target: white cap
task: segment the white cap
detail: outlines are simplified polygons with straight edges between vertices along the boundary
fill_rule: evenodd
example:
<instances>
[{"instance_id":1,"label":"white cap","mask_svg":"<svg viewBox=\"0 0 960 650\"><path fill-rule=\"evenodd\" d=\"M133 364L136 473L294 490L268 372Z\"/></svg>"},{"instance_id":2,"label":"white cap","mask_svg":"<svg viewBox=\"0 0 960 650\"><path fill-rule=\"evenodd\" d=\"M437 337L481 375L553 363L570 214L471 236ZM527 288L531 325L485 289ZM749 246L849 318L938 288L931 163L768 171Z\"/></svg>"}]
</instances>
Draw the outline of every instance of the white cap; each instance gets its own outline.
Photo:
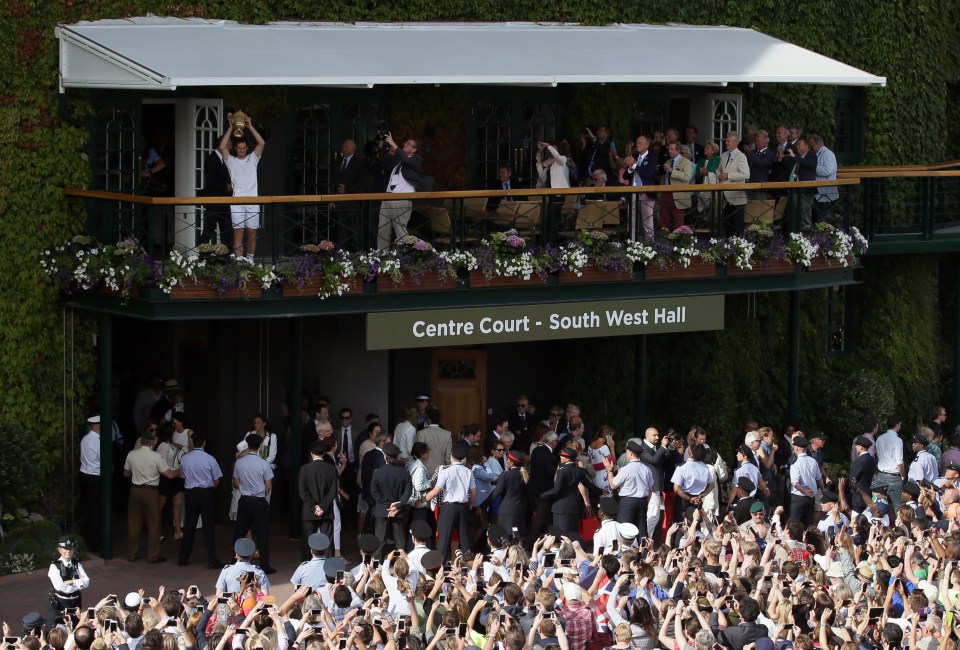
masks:
<instances>
[{"instance_id":1,"label":"white cap","mask_svg":"<svg viewBox=\"0 0 960 650\"><path fill-rule=\"evenodd\" d=\"M919 580L916 587L921 590L930 602L932 607L939 601L939 588L934 584L926 580Z\"/></svg>"},{"instance_id":2,"label":"white cap","mask_svg":"<svg viewBox=\"0 0 960 650\"><path fill-rule=\"evenodd\" d=\"M90 417L86 420L90 424L98 424L101 422L101 418L99 414Z\"/></svg>"},{"instance_id":3,"label":"white cap","mask_svg":"<svg viewBox=\"0 0 960 650\"><path fill-rule=\"evenodd\" d=\"M580 586L575 583L568 582L563 584L563 592L564 598L568 601L582 601L582 591Z\"/></svg>"},{"instance_id":4,"label":"white cap","mask_svg":"<svg viewBox=\"0 0 960 650\"><path fill-rule=\"evenodd\" d=\"M825 575L832 578L844 578L844 573L842 565L839 561L833 561L830 565Z\"/></svg>"},{"instance_id":5,"label":"white cap","mask_svg":"<svg viewBox=\"0 0 960 650\"><path fill-rule=\"evenodd\" d=\"M142 603L142 598L138 592L130 592L125 596L124 601L124 606L128 609L135 609L139 607Z\"/></svg>"},{"instance_id":6,"label":"white cap","mask_svg":"<svg viewBox=\"0 0 960 650\"><path fill-rule=\"evenodd\" d=\"M629 540L635 539L639 534L639 530L637 526L628 522L619 523L617 527L619 537Z\"/></svg>"}]
</instances>

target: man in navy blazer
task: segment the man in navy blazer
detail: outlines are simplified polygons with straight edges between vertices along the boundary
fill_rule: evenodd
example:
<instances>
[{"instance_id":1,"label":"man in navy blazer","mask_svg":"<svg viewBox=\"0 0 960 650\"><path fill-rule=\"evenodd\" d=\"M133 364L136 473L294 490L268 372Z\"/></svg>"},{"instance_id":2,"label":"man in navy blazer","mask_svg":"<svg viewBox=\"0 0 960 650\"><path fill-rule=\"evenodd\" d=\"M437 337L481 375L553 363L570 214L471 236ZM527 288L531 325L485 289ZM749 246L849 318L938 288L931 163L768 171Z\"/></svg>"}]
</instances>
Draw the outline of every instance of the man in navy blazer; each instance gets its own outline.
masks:
<instances>
[{"instance_id":1,"label":"man in navy blazer","mask_svg":"<svg viewBox=\"0 0 960 650\"><path fill-rule=\"evenodd\" d=\"M818 158L810 148L807 139L801 137L796 141L797 149L795 173L797 181L815 181ZM800 216L798 225L800 229L812 227L812 215L817 189L813 188L807 188L800 191L801 201Z\"/></svg>"},{"instance_id":2,"label":"man in navy blazer","mask_svg":"<svg viewBox=\"0 0 960 650\"><path fill-rule=\"evenodd\" d=\"M746 153L750 170L749 183L761 183L769 181L771 170L775 161L775 154L769 147L769 135L764 129L757 132L755 149ZM769 192L765 190L751 190L750 195L751 199L764 200L769 198Z\"/></svg>"},{"instance_id":3,"label":"man in navy blazer","mask_svg":"<svg viewBox=\"0 0 960 650\"><path fill-rule=\"evenodd\" d=\"M656 185L656 178L658 159L650 150L650 137L642 135L637 138L635 145L635 152L633 156L627 156L622 163L626 169L624 176L629 186L635 187ZM630 234L633 239L652 239L654 232L654 225L653 216L656 194L651 192L632 194L631 205L631 223Z\"/></svg>"}]
</instances>

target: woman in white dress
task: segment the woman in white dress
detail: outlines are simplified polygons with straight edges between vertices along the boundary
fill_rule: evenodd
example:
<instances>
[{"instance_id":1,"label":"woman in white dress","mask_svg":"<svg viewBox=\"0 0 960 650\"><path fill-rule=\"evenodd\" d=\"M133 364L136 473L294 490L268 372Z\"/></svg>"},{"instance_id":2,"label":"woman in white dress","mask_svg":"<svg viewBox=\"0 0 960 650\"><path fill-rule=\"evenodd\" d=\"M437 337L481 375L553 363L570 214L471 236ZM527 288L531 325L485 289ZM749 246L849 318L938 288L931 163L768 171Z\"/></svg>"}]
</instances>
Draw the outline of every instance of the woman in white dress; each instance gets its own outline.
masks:
<instances>
[{"instance_id":1,"label":"woman in white dress","mask_svg":"<svg viewBox=\"0 0 960 650\"><path fill-rule=\"evenodd\" d=\"M417 413L416 409L412 407L408 407L404 411L402 420L396 425L393 435L393 443L397 445L400 449L402 458L410 458L417 431Z\"/></svg>"},{"instance_id":2,"label":"woman in white dress","mask_svg":"<svg viewBox=\"0 0 960 650\"><path fill-rule=\"evenodd\" d=\"M603 461L606 459L614 463L616 462L616 457L614 452L615 446L613 435L613 429L606 425L600 428L599 434L589 446L586 454L596 473L593 478L593 483L607 493L611 492L610 491L608 479L608 474L605 470Z\"/></svg>"}]
</instances>

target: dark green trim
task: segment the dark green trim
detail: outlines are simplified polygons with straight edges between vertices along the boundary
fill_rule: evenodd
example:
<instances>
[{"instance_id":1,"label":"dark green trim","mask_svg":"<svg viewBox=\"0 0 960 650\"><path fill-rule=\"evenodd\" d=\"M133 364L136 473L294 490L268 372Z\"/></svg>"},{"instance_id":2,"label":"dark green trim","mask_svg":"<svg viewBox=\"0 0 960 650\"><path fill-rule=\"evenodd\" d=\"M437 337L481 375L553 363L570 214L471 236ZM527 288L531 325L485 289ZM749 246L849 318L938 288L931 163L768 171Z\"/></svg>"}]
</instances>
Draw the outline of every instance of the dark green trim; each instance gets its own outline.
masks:
<instances>
[{"instance_id":1,"label":"dark green trim","mask_svg":"<svg viewBox=\"0 0 960 650\"><path fill-rule=\"evenodd\" d=\"M99 316L99 328L97 342L99 350L98 365L99 395L99 413L101 420L100 445L100 499L101 525L100 537L101 541L101 557L106 560L113 558L112 533L112 477L113 459L112 424L114 420L112 404L112 318L108 312L101 312Z\"/></svg>"},{"instance_id":2,"label":"dark green trim","mask_svg":"<svg viewBox=\"0 0 960 650\"><path fill-rule=\"evenodd\" d=\"M888 255L902 255L956 252L960 252L960 237L956 238L940 235L932 239L925 239L919 234L912 235L874 235L870 242L869 248L866 254L872 257Z\"/></svg>"},{"instance_id":3,"label":"dark green trim","mask_svg":"<svg viewBox=\"0 0 960 650\"><path fill-rule=\"evenodd\" d=\"M858 282L853 268L839 268L813 272L799 270L795 274L729 278L722 277L694 280L613 282L592 284L557 285L552 283L534 287L475 289L460 288L451 290L368 293L322 300L309 298L283 299L271 291L262 298L246 300L171 300L165 296L155 301L131 300L125 304L118 298L98 293L74 294L67 299L68 304L80 309L156 321L175 320L242 319L354 314L411 309L430 309L606 300L654 297L755 293L805 290Z\"/></svg>"}]
</instances>

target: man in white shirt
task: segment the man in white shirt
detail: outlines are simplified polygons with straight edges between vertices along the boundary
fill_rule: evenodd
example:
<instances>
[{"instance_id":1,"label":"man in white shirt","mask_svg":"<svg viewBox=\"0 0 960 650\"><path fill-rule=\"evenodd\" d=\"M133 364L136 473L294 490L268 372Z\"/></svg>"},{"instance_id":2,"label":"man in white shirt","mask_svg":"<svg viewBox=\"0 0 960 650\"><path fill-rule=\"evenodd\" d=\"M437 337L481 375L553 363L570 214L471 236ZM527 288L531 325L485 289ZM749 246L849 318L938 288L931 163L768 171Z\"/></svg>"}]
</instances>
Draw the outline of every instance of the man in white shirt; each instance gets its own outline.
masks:
<instances>
[{"instance_id":1,"label":"man in white shirt","mask_svg":"<svg viewBox=\"0 0 960 650\"><path fill-rule=\"evenodd\" d=\"M903 457L903 443L899 436L899 431L901 427L901 418L897 415L892 415L887 418L887 430L877 438L875 445L877 453L877 474L874 484L886 487L890 502L891 511L895 513L901 504L903 483L906 475Z\"/></svg>"},{"instance_id":2,"label":"man in white shirt","mask_svg":"<svg viewBox=\"0 0 960 650\"><path fill-rule=\"evenodd\" d=\"M100 455L100 415L93 415L87 419L88 431L81 440L80 449L80 499L83 511L82 528L83 536L91 550L98 551L100 546L101 521L100 516L100 484L101 480Z\"/></svg>"},{"instance_id":3,"label":"man in white shirt","mask_svg":"<svg viewBox=\"0 0 960 650\"><path fill-rule=\"evenodd\" d=\"M836 180L838 167L835 154L825 146L821 135L810 135L810 145L817 158L816 181L831 180ZM823 186L817 187L815 204L816 222L828 221L830 217L832 206L839 198L839 190L837 186Z\"/></svg>"},{"instance_id":4,"label":"man in white shirt","mask_svg":"<svg viewBox=\"0 0 960 650\"><path fill-rule=\"evenodd\" d=\"M245 139L240 140L235 144L236 155L232 155L230 151L232 131L228 130L221 139L218 148L230 173L233 185L234 197L258 197L257 168L266 142L253 125L250 116L244 115L244 126L252 133L256 141L256 145L252 153L248 153L249 145ZM256 245L256 232L260 224L260 207L256 204L231 205L231 215L234 237L233 246L236 259L253 262ZM246 231L247 241L246 258L243 247L244 231Z\"/></svg>"},{"instance_id":5,"label":"man in white shirt","mask_svg":"<svg viewBox=\"0 0 960 650\"><path fill-rule=\"evenodd\" d=\"M935 481L939 476L938 465L936 459L927 449L929 442L924 436L917 434L912 441L912 450L916 455L914 460L911 464L908 474L908 479L915 481L919 483L923 480L931 482Z\"/></svg>"}]
</instances>

